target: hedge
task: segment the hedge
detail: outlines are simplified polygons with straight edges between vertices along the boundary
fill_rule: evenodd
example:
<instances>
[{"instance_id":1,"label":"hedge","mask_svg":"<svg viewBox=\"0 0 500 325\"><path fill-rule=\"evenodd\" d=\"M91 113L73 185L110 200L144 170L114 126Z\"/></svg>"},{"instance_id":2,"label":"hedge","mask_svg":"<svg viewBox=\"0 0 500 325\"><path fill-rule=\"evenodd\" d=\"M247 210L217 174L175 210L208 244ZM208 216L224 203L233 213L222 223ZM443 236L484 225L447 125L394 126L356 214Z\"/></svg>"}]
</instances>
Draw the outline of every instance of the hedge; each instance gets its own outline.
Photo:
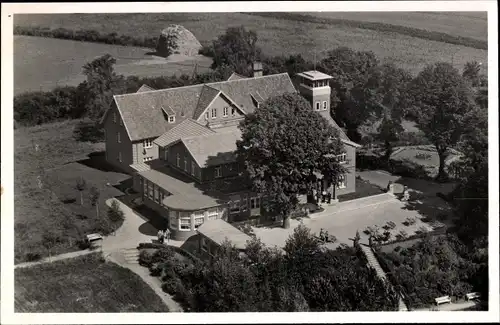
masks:
<instances>
[{"instance_id":1,"label":"hedge","mask_svg":"<svg viewBox=\"0 0 500 325\"><path fill-rule=\"evenodd\" d=\"M44 37L70 40L90 42L101 43L116 45L131 46L144 47L152 49L156 49L157 37L135 37L127 35L119 35L115 32L107 34L102 34L94 30L72 30L64 28L51 29L46 27L42 28L37 26L33 27L14 26L14 35L20 35Z\"/></svg>"}]
</instances>

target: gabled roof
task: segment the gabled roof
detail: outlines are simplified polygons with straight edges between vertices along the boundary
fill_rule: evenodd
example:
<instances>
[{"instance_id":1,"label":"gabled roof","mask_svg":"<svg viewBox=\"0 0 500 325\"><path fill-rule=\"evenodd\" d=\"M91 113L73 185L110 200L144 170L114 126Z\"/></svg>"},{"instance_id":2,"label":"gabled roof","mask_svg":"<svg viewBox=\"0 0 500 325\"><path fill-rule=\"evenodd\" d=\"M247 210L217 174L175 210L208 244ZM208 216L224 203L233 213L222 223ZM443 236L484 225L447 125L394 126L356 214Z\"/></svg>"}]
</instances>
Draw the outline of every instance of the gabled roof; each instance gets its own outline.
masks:
<instances>
[{"instance_id":1,"label":"gabled roof","mask_svg":"<svg viewBox=\"0 0 500 325\"><path fill-rule=\"evenodd\" d=\"M166 108L165 106L162 106L162 111L166 114L168 115L166 116L175 116L176 114L174 110L169 106L167 104Z\"/></svg>"},{"instance_id":2,"label":"gabled roof","mask_svg":"<svg viewBox=\"0 0 500 325\"><path fill-rule=\"evenodd\" d=\"M205 135L182 138L181 140L200 167L214 166L235 161L236 157L235 151L237 150L236 142L241 139L241 131L237 128L233 128L226 132L219 132Z\"/></svg>"},{"instance_id":3,"label":"gabled roof","mask_svg":"<svg viewBox=\"0 0 500 325\"><path fill-rule=\"evenodd\" d=\"M143 84L137 91L137 93L150 91L154 91L155 89L145 84Z\"/></svg>"},{"instance_id":4,"label":"gabled roof","mask_svg":"<svg viewBox=\"0 0 500 325\"><path fill-rule=\"evenodd\" d=\"M240 79L244 79L247 77L238 74L235 72L233 72L231 76L228 79L228 81L238 80Z\"/></svg>"},{"instance_id":5,"label":"gabled roof","mask_svg":"<svg viewBox=\"0 0 500 325\"><path fill-rule=\"evenodd\" d=\"M204 126L192 119L188 118L183 121L175 126L171 129L153 141L157 145L163 147L167 146L181 139L186 137L199 136L207 135L217 133L206 126Z\"/></svg>"},{"instance_id":6,"label":"gabled roof","mask_svg":"<svg viewBox=\"0 0 500 325\"><path fill-rule=\"evenodd\" d=\"M194 118L197 111L203 91L214 92L210 88L219 90L246 113L252 113L256 107L250 94L258 91L261 97L265 100L270 97L296 91L287 73L227 81L158 90L114 96L115 103L122 116L125 125L128 131L131 141L135 141L157 137L169 130L177 124L188 118ZM176 123L168 123L161 108L168 106L176 113ZM206 96L211 99L210 94Z\"/></svg>"},{"instance_id":7,"label":"gabled roof","mask_svg":"<svg viewBox=\"0 0 500 325\"><path fill-rule=\"evenodd\" d=\"M200 116L213 101L220 93L220 90L211 87L206 85L204 85L202 89L199 101L196 109L194 113L193 117L196 121Z\"/></svg>"}]
</instances>

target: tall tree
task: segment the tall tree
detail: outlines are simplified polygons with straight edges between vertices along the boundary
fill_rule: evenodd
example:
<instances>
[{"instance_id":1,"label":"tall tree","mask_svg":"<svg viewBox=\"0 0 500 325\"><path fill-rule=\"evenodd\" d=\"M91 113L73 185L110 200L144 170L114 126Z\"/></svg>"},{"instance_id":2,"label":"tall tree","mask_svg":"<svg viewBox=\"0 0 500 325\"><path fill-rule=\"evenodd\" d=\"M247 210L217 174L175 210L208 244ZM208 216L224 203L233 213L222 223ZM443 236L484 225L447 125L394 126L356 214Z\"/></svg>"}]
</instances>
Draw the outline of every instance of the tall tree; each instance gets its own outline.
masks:
<instances>
[{"instance_id":1,"label":"tall tree","mask_svg":"<svg viewBox=\"0 0 500 325\"><path fill-rule=\"evenodd\" d=\"M89 195L90 201L92 206L95 206L96 210L96 217L99 217L99 204L100 192L98 188L94 186L92 187L91 187L89 191Z\"/></svg>"},{"instance_id":2,"label":"tall tree","mask_svg":"<svg viewBox=\"0 0 500 325\"><path fill-rule=\"evenodd\" d=\"M269 99L258 109L252 114L247 115L240 125L242 132L242 140L237 142L237 153L241 162L245 164L248 175L256 191L266 197L264 205L270 212L282 218L284 228L289 227L289 215L298 205L298 194L310 190L315 180L314 172L320 171L323 167L325 156L331 154L336 155L340 154L343 148L336 130L321 116L312 110L309 103L298 94L286 94Z\"/></svg>"},{"instance_id":3,"label":"tall tree","mask_svg":"<svg viewBox=\"0 0 500 325\"><path fill-rule=\"evenodd\" d=\"M76 186L75 187L80 193L80 202L83 207L83 192L86 188L86 182L84 178L83 177L79 177L76 182Z\"/></svg>"},{"instance_id":4,"label":"tall tree","mask_svg":"<svg viewBox=\"0 0 500 325\"><path fill-rule=\"evenodd\" d=\"M409 95L418 127L424 132L426 136L435 146L439 157L439 171L437 177L438 180L442 180L447 179L445 168L445 160L447 156L447 151L450 146L456 145L462 134L465 123L465 117L468 112L474 109L475 105L470 87L466 81L452 65L448 63L437 63L428 66L414 79L409 87Z\"/></svg>"},{"instance_id":5,"label":"tall tree","mask_svg":"<svg viewBox=\"0 0 500 325\"><path fill-rule=\"evenodd\" d=\"M256 32L251 30L247 30L244 26L239 27L231 27L227 29L225 34L221 35L215 40L213 42L213 55L214 53L212 68L213 69L225 64L233 68L237 73L248 76L251 76L251 64L255 61L260 59L261 53L261 49L256 45L258 38Z\"/></svg>"},{"instance_id":6,"label":"tall tree","mask_svg":"<svg viewBox=\"0 0 500 325\"><path fill-rule=\"evenodd\" d=\"M330 84L332 88L331 100L332 106L332 113L334 113L336 120L345 125L348 134L354 141L358 141L360 137L358 127L368 120L376 110L380 110L380 100L376 90L379 84L378 75L379 62L374 53L369 51L355 51L346 47L340 47L328 52L327 56L319 63L318 69L332 76L333 78Z\"/></svg>"},{"instance_id":7,"label":"tall tree","mask_svg":"<svg viewBox=\"0 0 500 325\"><path fill-rule=\"evenodd\" d=\"M119 94L123 93L126 89L123 76L117 75L114 70L114 66L116 63L116 59L109 54L106 54L88 63L83 66L83 73L86 77L86 81L80 84L80 88L83 88L83 101L87 113L90 118L95 121L99 121L107 109L111 107L113 100L113 95Z\"/></svg>"}]
</instances>

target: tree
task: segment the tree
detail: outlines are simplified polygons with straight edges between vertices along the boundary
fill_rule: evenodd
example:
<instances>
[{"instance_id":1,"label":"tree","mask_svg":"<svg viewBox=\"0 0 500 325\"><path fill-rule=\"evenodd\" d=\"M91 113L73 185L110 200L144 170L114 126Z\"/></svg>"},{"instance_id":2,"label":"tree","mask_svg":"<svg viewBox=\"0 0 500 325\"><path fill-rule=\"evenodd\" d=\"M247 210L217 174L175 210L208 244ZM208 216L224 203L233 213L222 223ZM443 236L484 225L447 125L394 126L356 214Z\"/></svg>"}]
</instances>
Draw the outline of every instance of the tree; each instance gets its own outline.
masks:
<instances>
[{"instance_id":1,"label":"tree","mask_svg":"<svg viewBox=\"0 0 500 325\"><path fill-rule=\"evenodd\" d=\"M80 193L80 200L82 207L83 205L83 192L86 188L86 182L83 177L81 177L77 179L76 184L76 188Z\"/></svg>"},{"instance_id":2,"label":"tree","mask_svg":"<svg viewBox=\"0 0 500 325\"><path fill-rule=\"evenodd\" d=\"M241 27L231 27L227 29L225 34L221 35L217 39L213 41L213 55L214 53L212 68L213 69L225 64L233 68L234 71L242 75L251 76L251 64L255 61L260 59L261 53L261 49L256 45L258 38L255 31L245 29L242 25Z\"/></svg>"},{"instance_id":3,"label":"tree","mask_svg":"<svg viewBox=\"0 0 500 325\"><path fill-rule=\"evenodd\" d=\"M476 61L470 61L465 64L464 69L462 75L472 86L472 87L476 87L480 86L480 77L481 63L480 63Z\"/></svg>"},{"instance_id":4,"label":"tree","mask_svg":"<svg viewBox=\"0 0 500 325\"><path fill-rule=\"evenodd\" d=\"M173 54L176 49L178 49L178 37L175 33L170 33L166 34L162 33L159 38L158 41L156 48L157 53L162 56L166 58Z\"/></svg>"},{"instance_id":5,"label":"tree","mask_svg":"<svg viewBox=\"0 0 500 325\"><path fill-rule=\"evenodd\" d=\"M296 55L293 54L287 57L283 56L277 56L263 59L264 74L274 74L283 73L287 72L290 76L294 76L295 74L313 69L313 64L305 60L300 54Z\"/></svg>"},{"instance_id":6,"label":"tree","mask_svg":"<svg viewBox=\"0 0 500 325\"><path fill-rule=\"evenodd\" d=\"M82 88L82 94L86 112L90 118L96 122L100 120L103 115L111 106L113 102L113 95L120 94L126 90L123 76L115 74L114 67L116 63L116 59L109 54L106 54L88 63L83 66L83 73L86 77L86 81L80 84L79 88Z\"/></svg>"},{"instance_id":7,"label":"tree","mask_svg":"<svg viewBox=\"0 0 500 325\"><path fill-rule=\"evenodd\" d=\"M49 256L49 261L51 257L51 251L54 246L61 241L60 234L52 230L47 230L42 236L42 245L47 249Z\"/></svg>"},{"instance_id":8,"label":"tree","mask_svg":"<svg viewBox=\"0 0 500 325\"><path fill-rule=\"evenodd\" d=\"M445 160L447 156L447 151L450 146L456 145L463 132L465 115L475 107L471 90L466 81L452 65L448 63L437 63L428 66L413 80L409 88L409 95L418 127L424 132L426 136L435 146L439 157L439 171L437 177L438 180L444 180L448 178L445 171Z\"/></svg>"},{"instance_id":9,"label":"tree","mask_svg":"<svg viewBox=\"0 0 500 325\"><path fill-rule=\"evenodd\" d=\"M124 214L122 210L120 208L119 203L115 200L113 200L110 208L109 206L108 211L107 213L109 220L113 222L117 222L123 220L124 218Z\"/></svg>"},{"instance_id":10,"label":"tree","mask_svg":"<svg viewBox=\"0 0 500 325\"><path fill-rule=\"evenodd\" d=\"M377 130L376 139L383 142L385 150L384 157L385 162L388 164L393 150L393 142L399 140L401 134L404 130L401 124L401 120L393 119L389 114L385 114Z\"/></svg>"},{"instance_id":11,"label":"tree","mask_svg":"<svg viewBox=\"0 0 500 325\"><path fill-rule=\"evenodd\" d=\"M380 100L377 91L379 83L379 62L374 53L370 51L355 51L346 47L339 47L339 48L329 51L326 57L319 64L318 69L332 76L333 78L330 83L332 88L331 99L332 108L336 105L332 111L335 115L336 119L347 127L347 134L352 140L356 141L360 138L358 127L364 123L378 110L380 110Z\"/></svg>"},{"instance_id":12,"label":"tree","mask_svg":"<svg viewBox=\"0 0 500 325\"><path fill-rule=\"evenodd\" d=\"M336 130L322 117L312 110L308 102L298 94L285 94L268 100L252 114L247 115L240 126L242 133L242 140L237 142L237 156L246 167L248 177L255 190L266 198L264 206L268 211L283 219L283 225L286 229L289 225L289 213L297 208L298 200L297 194L309 192L316 180L314 173L324 168L325 155L339 155L343 148ZM341 166L330 166L329 170L341 170Z\"/></svg>"},{"instance_id":13,"label":"tree","mask_svg":"<svg viewBox=\"0 0 500 325\"><path fill-rule=\"evenodd\" d=\"M96 217L99 217L99 202L100 192L98 188L94 186L90 188L89 195L91 205L96 207Z\"/></svg>"}]
</instances>

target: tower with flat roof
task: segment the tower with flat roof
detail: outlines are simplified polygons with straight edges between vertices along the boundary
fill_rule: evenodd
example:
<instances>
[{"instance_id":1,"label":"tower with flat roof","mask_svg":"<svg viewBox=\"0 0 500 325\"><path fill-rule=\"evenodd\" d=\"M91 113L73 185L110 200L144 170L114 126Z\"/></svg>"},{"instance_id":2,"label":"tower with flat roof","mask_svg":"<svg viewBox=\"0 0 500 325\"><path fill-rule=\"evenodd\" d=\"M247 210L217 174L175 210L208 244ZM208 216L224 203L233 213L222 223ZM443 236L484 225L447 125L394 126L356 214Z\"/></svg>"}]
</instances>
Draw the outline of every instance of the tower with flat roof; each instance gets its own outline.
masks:
<instances>
[{"instance_id":1,"label":"tower with flat roof","mask_svg":"<svg viewBox=\"0 0 500 325\"><path fill-rule=\"evenodd\" d=\"M309 71L296 74L300 78L299 91L310 103L313 110L321 114L326 118L330 118L330 99L331 89L329 83L332 78L332 76L326 74L315 70Z\"/></svg>"}]
</instances>

